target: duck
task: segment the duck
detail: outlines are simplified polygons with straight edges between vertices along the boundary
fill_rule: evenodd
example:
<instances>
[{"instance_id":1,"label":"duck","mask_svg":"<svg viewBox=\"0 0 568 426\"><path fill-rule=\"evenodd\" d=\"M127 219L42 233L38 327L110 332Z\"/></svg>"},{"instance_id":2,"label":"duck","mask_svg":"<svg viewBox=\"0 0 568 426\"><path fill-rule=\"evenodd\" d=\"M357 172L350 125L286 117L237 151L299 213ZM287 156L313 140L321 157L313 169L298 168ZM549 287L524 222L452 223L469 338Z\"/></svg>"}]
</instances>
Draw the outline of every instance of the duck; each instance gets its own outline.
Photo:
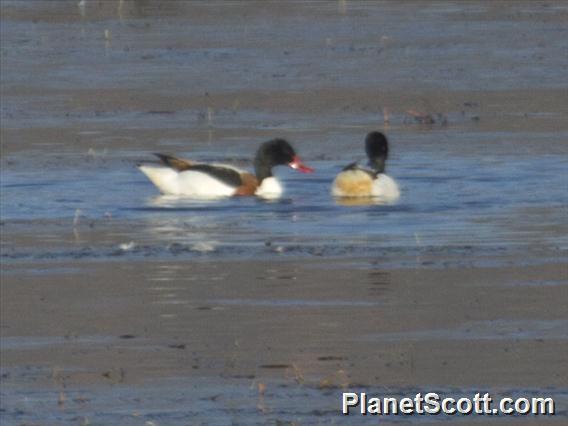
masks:
<instances>
[{"instance_id":1,"label":"duck","mask_svg":"<svg viewBox=\"0 0 568 426\"><path fill-rule=\"evenodd\" d=\"M397 182L385 173L386 161L388 157L389 145L386 137L382 132L374 131L367 134L365 140L365 147L369 162L369 168L363 167L356 162L349 164L337 175L332 184L331 190L331 194L336 197L345 198L357 198L361 197L374 198L380 201L393 202L399 199L400 195L400 191Z\"/></svg>"},{"instance_id":2,"label":"duck","mask_svg":"<svg viewBox=\"0 0 568 426\"><path fill-rule=\"evenodd\" d=\"M279 137L262 143L256 153L254 160L254 174L226 164L214 163L204 163L176 157L171 155L158 153L153 154L160 160L160 164L150 163L143 163L138 165L139 170L146 175L153 184L165 195L212 198L238 196L256 196L263 198L271 199L280 197L284 191L280 182L273 174L272 169L277 166L284 165L303 173L313 173L313 169L303 163L288 141Z\"/></svg>"}]
</instances>

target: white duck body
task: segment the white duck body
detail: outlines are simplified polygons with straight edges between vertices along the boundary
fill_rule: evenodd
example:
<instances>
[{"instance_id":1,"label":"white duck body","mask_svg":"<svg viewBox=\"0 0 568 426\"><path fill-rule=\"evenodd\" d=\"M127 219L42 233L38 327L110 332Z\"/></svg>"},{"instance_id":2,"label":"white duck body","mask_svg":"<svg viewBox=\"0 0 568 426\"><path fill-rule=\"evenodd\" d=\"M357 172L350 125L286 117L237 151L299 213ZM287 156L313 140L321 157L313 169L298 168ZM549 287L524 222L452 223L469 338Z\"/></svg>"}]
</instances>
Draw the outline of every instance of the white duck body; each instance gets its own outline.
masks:
<instances>
[{"instance_id":1,"label":"white duck body","mask_svg":"<svg viewBox=\"0 0 568 426\"><path fill-rule=\"evenodd\" d=\"M263 179L260 185L256 190L255 195L265 199L274 199L278 198L282 195L283 191L283 187L279 181L276 177L269 177L264 179Z\"/></svg>"},{"instance_id":2,"label":"white duck body","mask_svg":"<svg viewBox=\"0 0 568 426\"><path fill-rule=\"evenodd\" d=\"M172 195L211 198L231 196L235 195L237 188L229 185L206 173L192 170L178 171L166 166L145 164L138 167L162 193L166 195ZM222 165L226 168L231 166Z\"/></svg>"},{"instance_id":3,"label":"white duck body","mask_svg":"<svg viewBox=\"0 0 568 426\"><path fill-rule=\"evenodd\" d=\"M382 198L388 201L397 201L400 197L400 191L397 183L394 179L387 175L382 173L377 175L376 179L373 181L372 192L372 196L375 197Z\"/></svg>"}]
</instances>

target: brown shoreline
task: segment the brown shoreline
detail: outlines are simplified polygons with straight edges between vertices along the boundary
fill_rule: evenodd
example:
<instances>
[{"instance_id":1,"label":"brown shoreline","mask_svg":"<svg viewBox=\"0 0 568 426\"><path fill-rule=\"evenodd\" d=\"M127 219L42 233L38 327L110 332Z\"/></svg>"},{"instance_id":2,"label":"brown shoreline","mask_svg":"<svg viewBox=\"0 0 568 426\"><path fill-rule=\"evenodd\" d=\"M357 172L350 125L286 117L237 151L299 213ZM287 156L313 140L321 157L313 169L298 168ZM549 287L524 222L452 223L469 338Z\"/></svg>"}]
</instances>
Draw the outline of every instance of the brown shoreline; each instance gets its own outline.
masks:
<instances>
[{"instance_id":1,"label":"brown shoreline","mask_svg":"<svg viewBox=\"0 0 568 426\"><path fill-rule=\"evenodd\" d=\"M1 309L2 337L15 342L1 352L4 368L38 365L69 370L69 383L84 384L106 383L102 373L108 369L125 369L129 384L153 377L186 376L213 376L280 377L296 370L315 384L342 369L351 384L403 386L416 385L527 387L564 386L568 377L566 325L566 265L558 264L489 268L384 270L369 268L337 268L337 262L262 261L258 262L133 262L53 264L55 272L42 275L3 275ZM34 336L49 340L34 348ZM72 265L79 272L56 272Z\"/></svg>"}]
</instances>

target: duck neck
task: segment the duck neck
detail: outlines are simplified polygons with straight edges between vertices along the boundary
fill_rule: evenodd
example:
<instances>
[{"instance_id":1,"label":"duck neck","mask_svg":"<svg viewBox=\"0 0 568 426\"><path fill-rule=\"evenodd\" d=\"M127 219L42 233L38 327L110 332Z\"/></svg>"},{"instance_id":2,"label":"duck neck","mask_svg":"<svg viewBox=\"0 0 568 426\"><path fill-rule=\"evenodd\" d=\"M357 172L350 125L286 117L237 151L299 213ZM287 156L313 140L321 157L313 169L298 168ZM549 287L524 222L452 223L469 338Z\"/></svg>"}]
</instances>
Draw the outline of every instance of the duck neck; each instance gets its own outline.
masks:
<instances>
[{"instance_id":1,"label":"duck neck","mask_svg":"<svg viewBox=\"0 0 568 426\"><path fill-rule=\"evenodd\" d=\"M386 157L382 156L379 157L369 158L369 163L372 168L376 173L376 174L380 174L385 172L386 162Z\"/></svg>"},{"instance_id":2,"label":"duck neck","mask_svg":"<svg viewBox=\"0 0 568 426\"><path fill-rule=\"evenodd\" d=\"M259 184L260 185L264 179L268 178L273 176L272 171L272 166L267 163L267 162L260 158L256 158L254 163L255 173L256 176Z\"/></svg>"}]
</instances>

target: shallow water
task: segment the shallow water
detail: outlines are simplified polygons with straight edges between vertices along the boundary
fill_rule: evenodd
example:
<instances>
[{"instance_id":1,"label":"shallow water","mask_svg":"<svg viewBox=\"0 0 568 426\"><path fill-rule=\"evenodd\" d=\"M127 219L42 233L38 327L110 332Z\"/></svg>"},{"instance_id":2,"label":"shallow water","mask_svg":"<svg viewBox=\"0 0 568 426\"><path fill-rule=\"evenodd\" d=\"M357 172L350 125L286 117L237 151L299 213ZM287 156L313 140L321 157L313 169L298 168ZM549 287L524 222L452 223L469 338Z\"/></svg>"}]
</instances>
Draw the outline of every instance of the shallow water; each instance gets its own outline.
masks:
<instances>
[{"instance_id":1,"label":"shallow water","mask_svg":"<svg viewBox=\"0 0 568 426\"><path fill-rule=\"evenodd\" d=\"M259 394L257 381L238 379L220 381L171 379L153 382L144 388L118 385L110 389L90 389L87 399L81 389L66 392L66 399L57 413L52 410L55 400L52 392L39 389L33 393L20 394L16 392L6 395L7 403L15 408L7 414L21 422L88 422L92 424L107 424L138 425L142 422L160 424L176 424L188 421L192 424L231 425L236 421L251 424L283 423L306 424L326 424L339 421L343 424L377 424L378 419L383 424L408 424L409 420L414 424L431 424L432 420L461 424L471 421L471 416L456 415L443 418L424 415L404 416L360 416L354 408L350 415L338 417L344 390L340 386L320 387L298 384L292 380L276 382L268 386L266 392ZM373 396L401 398L411 397L425 390L418 388L367 387L353 386L348 392L365 392L369 398ZM540 389L502 389L489 394L496 400L502 397L523 398L543 397ZM427 390L443 397L449 396L453 398L472 397L477 393L483 395L485 391L478 388L462 389L436 387ZM555 398L557 406L565 406L568 396L565 391L546 394ZM524 421L525 416L491 416L492 421L507 419L511 422ZM30 413L27 408L32 405L49 414L48 416ZM28 380L33 380L34 371L27 371ZM556 414L562 417L566 415L565 410L558 410ZM68 406L77 407L77 411L69 412Z\"/></svg>"},{"instance_id":2,"label":"shallow water","mask_svg":"<svg viewBox=\"0 0 568 426\"><path fill-rule=\"evenodd\" d=\"M268 202L252 198L238 198L206 201L160 196L150 182L129 162L90 160L83 156L70 156L62 162L69 161L78 167L45 167L41 173L17 171L19 161L2 173L4 257L17 259L38 257L35 248L39 243L43 258L65 258L65 247L70 244L74 250L67 252L69 257L88 247L87 257L105 258L119 254L176 254L219 256L294 255L337 256L371 254L387 249L414 254L417 250L446 248L484 251L499 250L512 251L537 246L563 251L567 246L565 207L568 201L565 171L568 165L564 156L484 155L481 159L446 153L399 152L388 172L398 180L402 190L401 200L393 205L342 206L329 195L330 182L348 158L330 161L307 159L318 171L313 175L297 175L291 171L277 170L288 190L281 200ZM29 236L30 242L11 240L17 236Z\"/></svg>"}]
</instances>

